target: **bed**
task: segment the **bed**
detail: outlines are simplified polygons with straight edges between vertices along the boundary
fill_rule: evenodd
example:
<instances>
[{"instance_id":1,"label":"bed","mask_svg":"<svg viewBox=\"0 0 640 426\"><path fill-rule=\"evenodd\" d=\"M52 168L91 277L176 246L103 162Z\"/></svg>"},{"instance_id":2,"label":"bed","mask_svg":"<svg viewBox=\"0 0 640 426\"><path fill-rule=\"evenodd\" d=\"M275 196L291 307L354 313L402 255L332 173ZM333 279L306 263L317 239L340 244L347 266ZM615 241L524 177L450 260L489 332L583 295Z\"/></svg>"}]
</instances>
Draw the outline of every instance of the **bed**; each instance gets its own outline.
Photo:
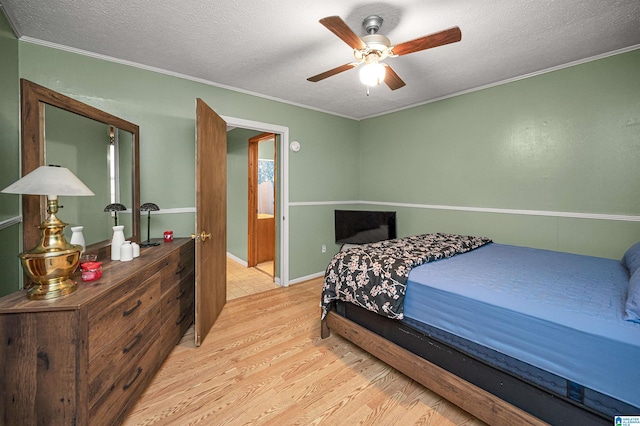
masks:
<instances>
[{"instance_id":1,"label":"bed","mask_svg":"<svg viewBox=\"0 0 640 426\"><path fill-rule=\"evenodd\" d=\"M494 424L611 424L615 415L640 415L640 317L638 311L640 272L640 244L629 250L622 261L493 243L487 239L447 234L428 234L355 247L337 254L327 269L321 304L323 308L323 338L331 330L347 338L487 423ZM403 253L391 261L392 252ZM409 270L395 275L390 270Z\"/></svg>"}]
</instances>

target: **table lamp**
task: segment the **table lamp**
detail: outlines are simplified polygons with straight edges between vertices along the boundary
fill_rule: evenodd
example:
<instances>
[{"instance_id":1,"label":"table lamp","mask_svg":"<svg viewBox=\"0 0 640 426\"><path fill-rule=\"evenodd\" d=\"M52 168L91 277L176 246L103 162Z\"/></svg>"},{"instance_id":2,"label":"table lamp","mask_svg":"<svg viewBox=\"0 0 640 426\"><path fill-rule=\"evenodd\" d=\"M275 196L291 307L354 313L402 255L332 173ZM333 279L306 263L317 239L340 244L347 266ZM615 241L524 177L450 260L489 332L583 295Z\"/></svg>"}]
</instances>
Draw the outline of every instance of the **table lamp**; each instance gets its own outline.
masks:
<instances>
[{"instance_id":1,"label":"table lamp","mask_svg":"<svg viewBox=\"0 0 640 426\"><path fill-rule=\"evenodd\" d=\"M95 194L70 171L66 168L57 166L41 166L1 191L5 193L37 195L46 195L48 216L39 226L41 233L40 242L32 249L19 254L24 271L33 284L27 291L27 298L37 300L54 298L71 293L76 290L76 283L68 278L78 267L82 246L69 244L64 236L63 230L67 224L55 217L58 210L58 196L87 196Z\"/></svg>"},{"instance_id":2,"label":"table lamp","mask_svg":"<svg viewBox=\"0 0 640 426\"><path fill-rule=\"evenodd\" d=\"M148 212L147 229L147 240L139 245L141 247L145 247L156 246L160 244L156 242L151 242L150 237L150 221L151 211L160 211L159 206L154 203L146 203L140 206L140 211L144 211Z\"/></svg>"}]
</instances>

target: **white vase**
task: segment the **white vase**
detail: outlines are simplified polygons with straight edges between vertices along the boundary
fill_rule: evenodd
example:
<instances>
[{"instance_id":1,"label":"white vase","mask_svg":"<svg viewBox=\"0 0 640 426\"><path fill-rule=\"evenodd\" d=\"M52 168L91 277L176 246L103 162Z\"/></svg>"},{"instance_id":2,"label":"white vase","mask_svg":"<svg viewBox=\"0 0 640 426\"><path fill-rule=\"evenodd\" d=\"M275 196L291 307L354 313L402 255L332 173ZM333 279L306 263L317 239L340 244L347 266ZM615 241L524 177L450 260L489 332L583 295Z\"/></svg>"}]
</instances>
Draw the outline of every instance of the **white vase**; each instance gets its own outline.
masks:
<instances>
[{"instance_id":1,"label":"white vase","mask_svg":"<svg viewBox=\"0 0 640 426\"><path fill-rule=\"evenodd\" d=\"M120 261L126 262L127 261L131 261L133 258L133 248L130 241L123 241L125 242L121 245L120 256Z\"/></svg>"},{"instance_id":2,"label":"white vase","mask_svg":"<svg viewBox=\"0 0 640 426\"><path fill-rule=\"evenodd\" d=\"M83 226L74 226L76 227L71 227L72 235L71 234L70 244L78 245L82 246L81 254L85 251L86 247L86 245L83 233Z\"/></svg>"},{"instance_id":3,"label":"white vase","mask_svg":"<svg viewBox=\"0 0 640 426\"><path fill-rule=\"evenodd\" d=\"M111 260L120 260L120 256L121 248L125 240L124 234L123 229L124 231L124 225L112 226L113 234L111 244Z\"/></svg>"},{"instance_id":4,"label":"white vase","mask_svg":"<svg viewBox=\"0 0 640 426\"><path fill-rule=\"evenodd\" d=\"M133 257L135 258L140 256L140 248L139 244L135 243L136 242L131 242L132 249L133 253Z\"/></svg>"}]
</instances>

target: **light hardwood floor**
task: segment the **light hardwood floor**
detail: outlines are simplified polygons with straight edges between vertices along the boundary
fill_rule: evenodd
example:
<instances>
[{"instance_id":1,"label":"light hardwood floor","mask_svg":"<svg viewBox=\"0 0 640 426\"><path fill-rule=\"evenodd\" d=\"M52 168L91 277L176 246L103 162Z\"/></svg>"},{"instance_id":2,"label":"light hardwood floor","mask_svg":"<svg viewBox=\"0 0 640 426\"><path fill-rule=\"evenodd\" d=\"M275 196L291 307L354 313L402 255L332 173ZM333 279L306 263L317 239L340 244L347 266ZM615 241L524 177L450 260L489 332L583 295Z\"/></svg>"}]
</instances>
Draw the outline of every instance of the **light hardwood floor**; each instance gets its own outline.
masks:
<instances>
[{"instance_id":1,"label":"light hardwood floor","mask_svg":"<svg viewBox=\"0 0 640 426\"><path fill-rule=\"evenodd\" d=\"M480 421L338 336L320 339L319 304L321 278L307 282L235 299L228 302L218 320L201 346L196 349L189 339L175 348L126 420L125 425L379 425L484 425Z\"/></svg>"}]
</instances>

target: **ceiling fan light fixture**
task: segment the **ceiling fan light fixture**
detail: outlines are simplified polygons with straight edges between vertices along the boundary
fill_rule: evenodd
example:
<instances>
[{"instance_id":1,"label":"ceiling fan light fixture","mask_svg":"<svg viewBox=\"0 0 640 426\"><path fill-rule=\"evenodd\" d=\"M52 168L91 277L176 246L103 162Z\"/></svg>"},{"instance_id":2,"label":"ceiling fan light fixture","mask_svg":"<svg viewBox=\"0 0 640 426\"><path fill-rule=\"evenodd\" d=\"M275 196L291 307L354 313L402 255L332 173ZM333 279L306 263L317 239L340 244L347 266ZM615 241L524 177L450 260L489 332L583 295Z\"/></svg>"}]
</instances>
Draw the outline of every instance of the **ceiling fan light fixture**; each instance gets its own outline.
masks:
<instances>
[{"instance_id":1,"label":"ceiling fan light fixture","mask_svg":"<svg viewBox=\"0 0 640 426\"><path fill-rule=\"evenodd\" d=\"M382 64L376 61L365 64L362 68L361 67L359 74L361 82L365 85L370 86L376 86L384 82L385 77L386 73L386 67Z\"/></svg>"},{"instance_id":2,"label":"ceiling fan light fixture","mask_svg":"<svg viewBox=\"0 0 640 426\"><path fill-rule=\"evenodd\" d=\"M370 15L364 19L362 25L366 35L360 37L338 16L330 16L321 19L320 23L353 49L355 61L332 69L308 78L307 81L316 82L362 65L360 72L360 81L368 87L378 85L383 82L392 90L397 90L407 85L389 65L379 63L389 57L396 57L461 41L462 34L458 26L392 46L390 40L385 36L378 33L383 21L382 17L378 15Z\"/></svg>"}]
</instances>

